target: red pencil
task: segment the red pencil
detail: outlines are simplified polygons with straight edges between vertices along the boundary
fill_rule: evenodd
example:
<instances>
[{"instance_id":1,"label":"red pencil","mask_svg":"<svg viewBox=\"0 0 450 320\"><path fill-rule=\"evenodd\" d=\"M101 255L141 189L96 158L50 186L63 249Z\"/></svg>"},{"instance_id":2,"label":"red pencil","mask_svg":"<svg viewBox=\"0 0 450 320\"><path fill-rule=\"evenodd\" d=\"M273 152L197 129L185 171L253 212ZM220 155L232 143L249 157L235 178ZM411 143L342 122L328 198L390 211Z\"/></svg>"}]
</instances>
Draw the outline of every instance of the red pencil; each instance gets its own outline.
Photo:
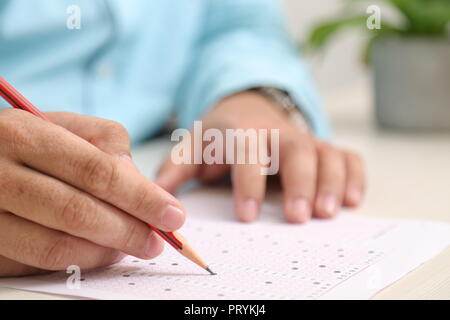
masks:
<instances>
[{"instance_id":1,"label":"red pencil","mask_svg":"<svg viewBox=\"0 0 450 320\"><path fill-rule=\"evenodd\" d=\"M180 253L207 271L211 274L214 274L208 266L188 243L183 236L176 232L166 232L149 225L152 230L156 232L167 242ZM15 89L12 85L7 82L4 78L0 77L0 94L12 107L26 111L31 113L46 121L51 122L44 114Z\"/></svg>"}]
</instances>

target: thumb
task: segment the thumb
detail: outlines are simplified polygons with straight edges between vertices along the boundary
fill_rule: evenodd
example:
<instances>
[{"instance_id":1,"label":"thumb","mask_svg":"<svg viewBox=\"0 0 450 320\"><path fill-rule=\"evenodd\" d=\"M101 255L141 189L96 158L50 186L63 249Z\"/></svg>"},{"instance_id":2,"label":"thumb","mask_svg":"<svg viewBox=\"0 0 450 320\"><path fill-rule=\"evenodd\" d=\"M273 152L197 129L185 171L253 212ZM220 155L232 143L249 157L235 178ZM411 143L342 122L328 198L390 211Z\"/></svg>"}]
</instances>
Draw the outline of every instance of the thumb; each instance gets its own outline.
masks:
<instances>
[{"instance_id":1,"label":"thumb","mask_svg":"<svg viewBox=\"0 0 450 320\"><path fill-rule=\"evenodd\" d=\"M194 164L184 164L178 165L173 163L169 155L163 163L158 171L155 183L167 191L171 193L175 193L177 189L190 180L197 176L199 171L199 166Z\"/></svg>"}]
</instances>

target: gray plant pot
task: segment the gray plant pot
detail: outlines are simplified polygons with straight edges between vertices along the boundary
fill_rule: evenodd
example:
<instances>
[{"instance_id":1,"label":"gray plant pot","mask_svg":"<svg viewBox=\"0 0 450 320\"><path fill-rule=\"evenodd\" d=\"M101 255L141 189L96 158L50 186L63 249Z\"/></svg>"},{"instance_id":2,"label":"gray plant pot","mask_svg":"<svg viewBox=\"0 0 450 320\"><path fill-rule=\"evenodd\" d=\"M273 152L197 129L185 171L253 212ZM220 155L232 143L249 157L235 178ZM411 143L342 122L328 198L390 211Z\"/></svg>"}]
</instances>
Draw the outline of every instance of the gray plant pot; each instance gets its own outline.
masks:
<instances>
[{"instance_id":1,"label":"gray plant pot","mask_svg":"<svg viewBox=\"0 0 450 320\"><path fill-rule=\"evenodd\" d=\"M372 55L374 68L375 84L376 115L379 125L386 128L397 129L424 130L450 130L450 40L441 39L405 37L392 37L378 40L374 46Z\"/></svg>"}]
</instances>

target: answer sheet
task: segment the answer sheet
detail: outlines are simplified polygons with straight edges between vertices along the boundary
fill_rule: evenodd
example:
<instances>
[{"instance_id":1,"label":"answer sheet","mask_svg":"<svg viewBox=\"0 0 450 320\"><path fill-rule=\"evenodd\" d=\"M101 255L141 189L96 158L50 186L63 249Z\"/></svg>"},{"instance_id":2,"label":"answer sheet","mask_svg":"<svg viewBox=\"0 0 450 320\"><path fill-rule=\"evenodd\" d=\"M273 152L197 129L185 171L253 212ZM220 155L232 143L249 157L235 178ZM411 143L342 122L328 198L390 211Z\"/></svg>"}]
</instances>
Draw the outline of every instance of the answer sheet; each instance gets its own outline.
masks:
<instances>
[{"instance_id":1,"label":"answer sheet","mask_svg":"<svg viewBox=\"0 0 450 320\"><path fill-rule=\"evenodd\" d=\"M252 224L243 224L233 221L232 202L230 195L212 191L200 191L186 194L181 198L188 211L201 213L189 217L181 232L206 260L217 275L211 275L177 253L168 245L161 256L150 261L128 257L118 264L97 270L82 272L78 289L68 285L70 274L63 272L25 278L0 279L0 286L43 292L99 299L330 299L368 299L380 290L396 281L446 248L450 243L450 228L447 224L422 221L396 220L373 218L352 213L344 213L334 220L314 220L305 225L290 225L282 221L279 204L269 202L263 206L262 221Z\"/></svg>"}]
</instances>

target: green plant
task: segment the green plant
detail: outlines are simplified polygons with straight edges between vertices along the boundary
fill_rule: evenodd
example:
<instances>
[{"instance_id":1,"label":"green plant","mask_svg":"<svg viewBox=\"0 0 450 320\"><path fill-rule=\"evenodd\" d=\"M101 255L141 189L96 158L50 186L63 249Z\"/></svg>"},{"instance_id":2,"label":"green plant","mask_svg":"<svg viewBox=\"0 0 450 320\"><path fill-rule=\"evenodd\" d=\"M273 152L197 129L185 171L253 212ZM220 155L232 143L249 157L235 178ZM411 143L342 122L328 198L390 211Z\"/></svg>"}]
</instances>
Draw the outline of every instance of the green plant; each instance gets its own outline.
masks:
<instances>
[{"instance_id":1,"label":"green plant","mask_svg":"<svg viewBox=\"0 0 450 320\"><path fill-rule=\"evenodd\" d=\"M403 36L446 37L449 31L450 23L450 0L378 0L377 2L381 4L388 4L402 15L402 21L390 22L386 21L382 15L380 28L371 30L367 29L368 14L355 11L356 7L361 4L368 2L361 0L347 0L347 4L339 17L324 22L316 26L311 32L305 44L305 48L311 50L316 51L322 48L328 43L331 38L344 29L354 27L361 27L368 32L369 38L364 55L364 61L369 61L370 53L374 42L381 37L394 34ZM375 1L371 1L371 5Z\"/></svg>"}]
</instances>

